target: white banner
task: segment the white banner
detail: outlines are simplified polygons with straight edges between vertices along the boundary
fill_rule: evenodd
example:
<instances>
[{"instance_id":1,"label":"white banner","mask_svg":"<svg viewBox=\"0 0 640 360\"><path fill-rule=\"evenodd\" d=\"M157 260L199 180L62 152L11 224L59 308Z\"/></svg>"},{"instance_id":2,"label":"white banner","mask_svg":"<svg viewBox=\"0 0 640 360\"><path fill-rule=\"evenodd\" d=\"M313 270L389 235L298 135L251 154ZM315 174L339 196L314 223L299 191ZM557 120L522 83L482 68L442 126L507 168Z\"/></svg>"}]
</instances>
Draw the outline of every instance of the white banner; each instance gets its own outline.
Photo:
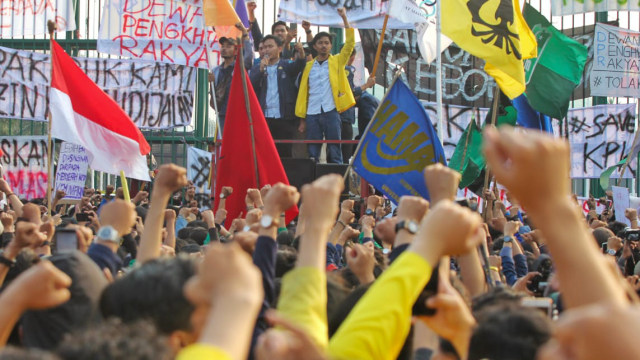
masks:
<instances>
[{"instance_id":1,"label":"white banner","mask_svg":"<svg viewBox=\"0 0 640 360\"><path fill-rule=\"evenodd\" d=\"M71 201L81 200L84 193L84 187L86 180L89 163L89 156L84 147L71 143L63 142L60 151L56 169L55 180L54 193L60 190L65 191L66 195L62 200L73 200Z\"/></svg>"},{"instance_id":2,"label":"white banner","mask_svg":"<svg viewBox=\"0 0 640 360\"><path fill-rule=\"evenodd\" d=\"M188 147L187 158L187 176L188 180L192 181L196 189L196 194L210 194L211 190L209 185L211 165L212 165L212 158L213 154L209 152L193 147Z\"/></svg>"},{"instance_id":3,"label":"white banner","mask_svg":"<svg viewBox=\"0 0 640 360\"><path fill-rule=\"evenodd\" d=\"M107 0L104 5L97 46L99 52L130 58L185 65L200 68L210 69L219 64L219 45L216 39L216 34L212 27L206 27L201 6L194 5L185 1L161 0L141 0L137 1L121 0Z\"/></svg>"},{"instance_id":4,"label":"white banner","mask_svg":"<svg viewBox=\"0 0 640 360\"><path fill-rule=\"evenodd\" d=\"M0 159L0 164L3 168L2 176L9 184L14 192L19 198L29 200L37 198L46 198L47 176L47 136L4 136L0 138L0 148L4 154Z\"/></svg>"},{"instance_id":5,"label":"white banner","mask_svg":"<svg viewBox=\"0 0 640 360\"><path fill-rule=\"evenodd\" d=\"M630 220L625 217L625 209L630 208L630 196L629 189L625 187L612 186L613 205L615 213L615 220L621 222L625 223L627 226L631 226Z\"/></svg>"},{"instance_id":6,"label":"white banner","mask_svg":"<svg viewBox=\"0 0 640 360\"><path fill-rule=\"evenodd\" d=\"M443 114L445 118L443 121L444 126L443 133L445 137L441 140L447 161L448 162L453 154L457 144L464 131L474 117L479 124L482 124L488 113L489 108L475 108L451 105L443 105ZM437 129L438 125L436 110L436 103L426 102L422 102L426 110L435 129Z\"/></svg>"},{"instance_id":7,"label":"white banner","mask_svg":"<svg viewBox=\"0 0 640 360\"><path fill-rule=\"evenodd\" d=\"M568 15L589 12L605 12L610 10L613 11L635 11L640 10L640 5L637 1L629 0L551 0L552 11L553 15Z\"/></svg>"},{"instance_id":8,"label":"white banner","mask_svg":"<svg viewBox=\"0 0 640 360\"><path fill-rule=\"evenodd\" d=\"M76 29L75 19L72 0L0 0L0 18L1 38L16 38L26 36L31 36L44 34L48 34L47 21L51 20L55 21L57 32L68 31L72 31Z\"/></svg>"},{"instance_id":9,"label":"white banner","mask_svg":"<svg viewBox=\"0 0 640 360\"><path fill-rule=\"evenodd\" d=\"M413 0L395 0L385 1L371 0L367 1L333 0L319 0L315 1L303 0L281 0L278 15L278 20L287 22L300 23L304 20L309 21L312 25L344 28L343 22L336 10L343 7L347 10L348 19L351 27L361 29L382 29L385 15L389 12L390 17L386 26L391 29L413 29L415 23L426 22L426 15L432 11L424 4L424 9Z\"/></svg>"},{"instance_id":10,"label":"white banner","mask_svg":"<svg viewBox=\"0 0 640 360\"><path fill-rule=\"evenodd\" d=\"M640 97L640 32L632 31L599 23L595 25L594 46L594 59L590 77L591 81L591 95L596 96L621 97L631 97L636 98Z\"/></svg>"},{"instance_id":11,"label":"white banner","mask_svg":"<svg viewBox=\"0 0 640 360\"><path fill-rule=\"evenodd\" d=\"M571 178L598 178L603 170L616 164L630 151L633 142L636 111L636 104L612 104L610 105L598 105L593 107L570 109L566 118L571 148ZM632 159L630 167L625 174L624 178L630 178L635 171L636 165L636 159ZM553 121L554 133L562 133L559 128L560 123ZM615 171L611 178L619 178L619 172Z\"/></svg>"},{"instance_id":12,"label":"white banner","mask_svg":"<svg viewBox=\"0 0 640 360\"><path fill-rule=\"evenodd\" d=\"M113 98L125 111L139 128L148 129L166 129L190 124L193 112L196 69L182 65L175 65L136 60L119 59L74 58L74 60L92 80ZM50 66L49 55L0 47L0 116L30 120L45 121L48 101L48 90L50 82Z\"/></svg>"}]
</instances>

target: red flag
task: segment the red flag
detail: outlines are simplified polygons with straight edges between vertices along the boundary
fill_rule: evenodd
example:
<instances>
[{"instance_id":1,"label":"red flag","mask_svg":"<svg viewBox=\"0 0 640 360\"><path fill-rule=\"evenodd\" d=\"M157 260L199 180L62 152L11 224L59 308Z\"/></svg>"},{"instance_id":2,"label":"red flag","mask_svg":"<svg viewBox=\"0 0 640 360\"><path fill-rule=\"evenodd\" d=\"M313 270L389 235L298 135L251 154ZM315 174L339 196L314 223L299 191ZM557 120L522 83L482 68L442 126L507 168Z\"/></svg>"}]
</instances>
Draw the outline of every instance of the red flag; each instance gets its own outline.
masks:
<instances>
[{"instance_id":1,"label":"red flag","mask_svg":"<svg viewBox=\"0 0 640 360\"><path fill-rule=\"evenodd\" d=\"M116 175L123 171L127 177L150 181L146 156L150 151L150 147L141 132L120 106L91 80L75 63L56 41L51 40L51 48L52 73L50 95L50 109L52 116L51 132L53 137L83 146L90 155L90 168Z\"/></svg>"},{"instance_id":2,"label":"red flag","mask_svg":"<svg viewBox=\"0 0 640 360\"><path fill-rule=\"evenodd\" d=\"M221 152L216 175L216 188L214 194L219 194L223 186L233 186L233 193L226 201L226 206L228 223L239 216L242 211L246 215L245 195L248 188L257 188L251 139L251 130L246 108L241 75L242 71L240 65L242 59L239 55L236 60L228 101ZM249 100L252 117L260 187L268 184L273 185L279 182L289 185L289 181L285 172L256 96L248 76L245 72ZM285 216L287 224L298 215L298 209L295 205L287 211ZM220 198L216 195L214 208L218 208ZM281 228L286 224L280 224Z\"/></svg>"}]
</instances>

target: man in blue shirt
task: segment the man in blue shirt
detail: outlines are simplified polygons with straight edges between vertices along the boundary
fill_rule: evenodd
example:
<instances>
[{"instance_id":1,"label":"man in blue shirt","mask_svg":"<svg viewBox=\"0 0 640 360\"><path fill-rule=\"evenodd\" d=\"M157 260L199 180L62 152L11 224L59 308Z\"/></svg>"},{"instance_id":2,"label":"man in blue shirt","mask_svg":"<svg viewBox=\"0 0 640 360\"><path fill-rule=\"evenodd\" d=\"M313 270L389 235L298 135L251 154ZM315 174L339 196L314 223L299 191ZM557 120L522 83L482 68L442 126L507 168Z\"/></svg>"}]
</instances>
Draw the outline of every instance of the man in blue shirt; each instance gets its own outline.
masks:
<instances>
[{"instance_id":1,"label":"man in blue shirt","mask_svg":"<svg viewBox=\"0 0 640 360\"><path fill-rule=\"evenodd\" d=\"M295 80L305 66L305 54L301 43L295 44L296 54L296 60L292 61L279 58L283 48L282 40L272 35L266 35L261 42L263 50L263 58L259 64L253 66L250 72L250 78L254 89L256 93L273 139L292 139L295 131L299 126L295 118L295 108L297 93L297 89L295 85ZM291 157L291 144L276 144L280 157Z\"/></svg>"}]
</instances>

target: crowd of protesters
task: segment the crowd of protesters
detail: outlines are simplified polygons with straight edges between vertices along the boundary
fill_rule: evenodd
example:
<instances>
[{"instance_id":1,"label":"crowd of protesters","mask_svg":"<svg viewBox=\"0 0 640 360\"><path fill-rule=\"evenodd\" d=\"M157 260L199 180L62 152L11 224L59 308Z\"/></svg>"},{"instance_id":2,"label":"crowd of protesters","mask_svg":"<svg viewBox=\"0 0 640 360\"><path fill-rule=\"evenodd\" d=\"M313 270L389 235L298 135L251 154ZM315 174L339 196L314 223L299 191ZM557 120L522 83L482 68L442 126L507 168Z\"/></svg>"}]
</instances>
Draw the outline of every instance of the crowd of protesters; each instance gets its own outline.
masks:
<instances>
[{"instance_id":1,"label":"crowd of protesters","mask_svg":"<svg viewBox=\"0 0 640 360\"><path fill-rule=\"evenodd\" d=\"M640 359L633 337L640 328L640 236L636 209L626 209L630 228L617 221L611 206L598 215L594 198L587 217L570 191L569 144L544 134L488 127L484 133L484 154L496 181L508 188L509 208L491 188L485 189L481 200L455 200L460 174L439 164L428 166L423 174L431 199L403 196L395 209L375 193L363 199L342 196L344 185L342 177L328 174L299 189L281 184L243 191L226 186L217 195L221 201L215 212L195 198L195 187L186 180L186 169L170 164L159 167L146 191L137 191L129 201L123 188L86 189L80 203L63 204L64 192L56 193L51 205L41 199L22 201L5 180L0 179L0 359L197 359L351 359L526 359ZM338 55L332 55L332 34L321 32L313 36L308 23L302 23L308 48L284 22L276 22L264 37L254 18L255 3L247 3L251 25L244 33L245 65L274 139L292 139L306 132L306 139L351 140L356 119L354 105L359 109L358 126L361 134L378 103L365 90L376 84L373 76L361 87L353 87L354 32L342 8L338 10L346 29L346 42ZM225 109L238 48L237 39L221 38L222 64L211 73L212 101L217 107L222 126L234 109ZM341 164L352 155L352 147L327 144L327 161ZM224 203L231 197L244 197L246 211L237 218L228 218ZM295 156L295 150L287 144L277 145L281 157ZM299 215L287 224L284 213L297 204ZM317 162L320 157L320 144L309 144L308 151Z\"/></svg>"},{"instance_id":2,"label":"crowd of protesters","mask_svg":"<svg viewBox=\"0 0 640 360\"><path fill-rule=\"evenodd\" d=\"M0 359L496 359L638 359L640 352L634 344L635 330L640 327L638 221L635 209L624 212L632 227L614 221L609 208L599 215L593 209L586 218L569 189L569 145L546 135L489 128L484 133L485 155L496 180L509 190L509 208L489 189L484 193L482 217L475 201L454 201L460 174L439 164L426 167L424 174L431 201L405 195L393 211L380 196L372 195L362 201L340 198L344 184L340 175L326 175L299 189L281 184L240 192L223 186L217 211L199 209L184 169L172 164L160 166L148 192L140 191L128 202L122 189L107 188L105 193L87 188L80 204L58 204L64 193L57 193L49 216L47 203L20 201L5 180L0 180L0 191L5 201L1 215L3 252L0 256ZM246 215L235 219L227 218L224 201L237 196L246 200ZM284 221L284 211L300 203L300 214L290 224Z\"/></svg>"},{"instance_id":3,"label":"crowd of protesters","mask_svg":"<svg viewBox=\"0 0 640 360\"><path fill-rule=\"evenodd\" d=\"M361 136L380 102L365 90L375 85L375 76L369 77L365 84L356 87L354 83L355 31L350 27L344 8L337 10L343 20L346 36L345 42L338 55L332 55L333 34L322 32L313 35L310 24L306 21L301 24L306 34L306 47L297 36L297 30L291 28L283 21L275 22L271 28L271 35L263 35L255 17L256 2L249 2L248 7L250 26L247 30L240 24L236 25L242 32L244 66L249 72L252 85L257 96L269 129L274 140L306 139L311 140L354 140L353 127L356 123L356 107L358 111L358 131ZM211 106L217 109L222 130L226 117L230 86L236 57L239 48L237 39L222 37L220 41L220 53L223 63L214 69L210 77L212 88ZM294 153L292 143L276 143L280 158L309 157L319 162L322 143L308 143L308 156L305 151ZM353 144L339 144L334 142L327 144L326 162L331 163L348 163L354 148ZM259 57L254 60L254 50L258 52Z\"/></svg>"}]
</instances>

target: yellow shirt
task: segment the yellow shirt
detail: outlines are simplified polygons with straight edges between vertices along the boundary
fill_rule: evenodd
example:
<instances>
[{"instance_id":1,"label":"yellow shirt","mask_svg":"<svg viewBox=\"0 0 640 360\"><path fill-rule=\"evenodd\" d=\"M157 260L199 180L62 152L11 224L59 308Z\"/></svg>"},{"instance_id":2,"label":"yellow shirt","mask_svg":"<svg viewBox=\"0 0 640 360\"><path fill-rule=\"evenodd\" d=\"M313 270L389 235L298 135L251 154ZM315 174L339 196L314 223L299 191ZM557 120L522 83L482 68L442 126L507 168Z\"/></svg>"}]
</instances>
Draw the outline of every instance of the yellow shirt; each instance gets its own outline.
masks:
<instances>
[{"instance_id":1,"label":"yellow shirt","mask_svg":"<svg viewBox=\"0 0 640 360\"><path fill-rule=\"evenodd\" d=\"M214 346L207 345L196 343L185 348L181 350L175 360L231 360L231 358L228 354Z\"/></svg>"},{"instance_id":2,"label":"yellow shirt","mask_svg":"<svg viewBox=\"0 0 640 360\"><path fill-rule=\"evenodd\" d=\"M421 256L406 250L373 284L352 310L330 341L328 350L331 359L346 359L353 360L364 359L388 360L396 359L410 330L412 307L420 293L431 277L432 267Z\"/></svg>"}]
</instances>

